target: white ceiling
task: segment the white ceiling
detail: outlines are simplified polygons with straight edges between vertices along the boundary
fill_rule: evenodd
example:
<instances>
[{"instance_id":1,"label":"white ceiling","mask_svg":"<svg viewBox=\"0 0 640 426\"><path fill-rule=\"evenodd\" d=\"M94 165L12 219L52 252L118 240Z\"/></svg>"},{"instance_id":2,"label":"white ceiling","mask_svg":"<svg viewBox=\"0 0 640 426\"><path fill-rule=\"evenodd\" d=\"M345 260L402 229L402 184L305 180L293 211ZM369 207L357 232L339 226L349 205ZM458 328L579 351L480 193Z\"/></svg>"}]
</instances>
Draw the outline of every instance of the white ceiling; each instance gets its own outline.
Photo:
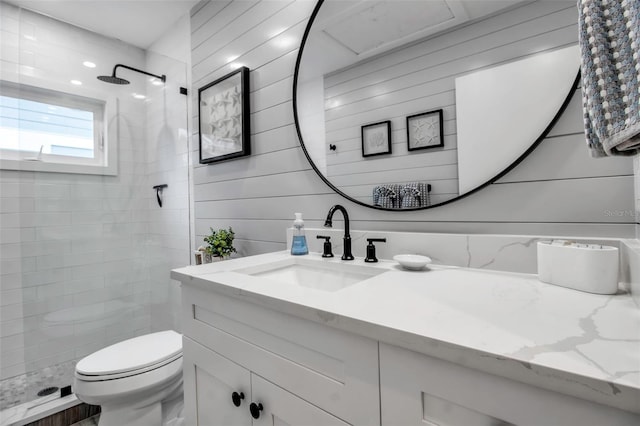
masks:
<instances>
[{"instance_id":1,"label":"white ceiling","mask_svg":"<svg viewBox=\"0 0 640 426\"><path fill-rule=\"evenodd\" d=\"M165 33L200 0L4 0L8 3L50 16L57 19L109 37L118 39L141 48L146 49Z\"/></svg>"},{"instance_id":2,"label":"white ceiling","mask_svg":"<svg viewBox=\"0 0 640 426\"><path fill-rule=\"evenodd\" d=\"M526 1L525 0L334 0L326 0L315 19L305 45L304 67L300 80L310 79L342 69L375 56L420 40L435 36L475 20L487 17Z\"/></svg>"}]
</instances>

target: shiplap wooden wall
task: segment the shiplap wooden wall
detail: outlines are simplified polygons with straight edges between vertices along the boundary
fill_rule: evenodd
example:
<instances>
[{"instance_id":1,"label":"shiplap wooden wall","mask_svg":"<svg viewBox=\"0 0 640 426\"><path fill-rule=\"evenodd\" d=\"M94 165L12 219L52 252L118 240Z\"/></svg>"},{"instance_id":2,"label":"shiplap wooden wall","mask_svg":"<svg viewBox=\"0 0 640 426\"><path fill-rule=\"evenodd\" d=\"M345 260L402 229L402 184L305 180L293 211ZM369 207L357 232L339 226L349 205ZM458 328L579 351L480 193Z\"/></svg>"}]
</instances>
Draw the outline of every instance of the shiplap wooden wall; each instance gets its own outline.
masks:
<instances>
[{"instance_id":1,"label":"shiplap wooden wall","mask_svg":"<svg viewBox=\"0 0 640 426\"><path fill-rule=\"evenodd\" d=\"M375 185L416 181L428 182L432 185L431 200L434 205L458 196L457 128L455 98L455 78L465 74L578 43L578 34L576 30L578 14L574 3L565 1L553 2L546 1L527 4L407 47L329 75L324 79L325 93L326 142L337 145L336 151L326 150L327 174L332 182L347 194L365 203L372 203L372 191ZM444 147L411 152L407 150L406 116L443 108L444 136ZM390 119L392 130L392 154L362 159L360 126ZM532 143L540 135L530 135Z\"/></svg>"},{"instance_id":2,"label":"shiplap wooden wall","mask_svg":"<svg viewBox=\"0 0 640 426\"><path fill-rule=\"evenodd\" d=\"M251 68L251 99L252 153L250 157L209 165L198 165L197 125L192 135L192 169L196 246L210 228L233 226L240 255L249 255L286 248L285 229L291 225L294 212L302 211L307 227L321 227L328 210L333 204L341 203L348 209L353 229L471 233L534 234L573 236L631 236L635 233L632 220L609 212L633 209L633 173L631 159L624 158L590 159L584 144L579 96L575 96L570 106L549 137L519 166L498 182L457 202L430 210L410 212L384 212L356 205L335 194L312 170L299 145L294 125L292 99L292 82L298 46L315 2L278 0L258 1L204 1L194 7L191 15L193 92L230 71L229 59ZM320 241L309 241L311 250L320 250Z\"/></svg>"}]
</instances>

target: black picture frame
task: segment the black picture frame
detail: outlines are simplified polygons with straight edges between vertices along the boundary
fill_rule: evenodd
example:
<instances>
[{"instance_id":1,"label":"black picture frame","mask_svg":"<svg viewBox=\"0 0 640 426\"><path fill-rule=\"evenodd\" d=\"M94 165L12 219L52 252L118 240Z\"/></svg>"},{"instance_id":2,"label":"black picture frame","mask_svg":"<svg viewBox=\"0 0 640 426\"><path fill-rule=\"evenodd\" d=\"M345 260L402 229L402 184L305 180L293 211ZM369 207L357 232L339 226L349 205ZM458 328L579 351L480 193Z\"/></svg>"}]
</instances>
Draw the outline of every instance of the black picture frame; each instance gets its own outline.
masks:
<instances>
[{"instance_id":1,"label":"black picture frame","mask_svg":"<svg viewBox=\"0 0 640 426\"><path fill-rule=\"evenodd\" d=\"M444 146L443 129L443 109L430 111L424 112L406 117L407 145L408 151L412 151L435 148Z\"/></svg>"},{"instance_id":2,"label":"black picture frame","mask_svg":"<svg viewBox=\"0 0 640 426\"><path fill-rule=\"evenodd\" d=\"M204 165L250 155L250 105L249 68L241 67L204 86L198 90L199 144L199 162Z\"/></svg>"},{"instance_id":3,"label":"black picture frame","mask_svg":"<svg viewBox=\"0 0 640 426\"><path fill-rule=\"evenodd\" d=\"M362 157L369 157L391 153L391 121L383 121L375 123L361 126Z\"/></svg>"}]
</instances>

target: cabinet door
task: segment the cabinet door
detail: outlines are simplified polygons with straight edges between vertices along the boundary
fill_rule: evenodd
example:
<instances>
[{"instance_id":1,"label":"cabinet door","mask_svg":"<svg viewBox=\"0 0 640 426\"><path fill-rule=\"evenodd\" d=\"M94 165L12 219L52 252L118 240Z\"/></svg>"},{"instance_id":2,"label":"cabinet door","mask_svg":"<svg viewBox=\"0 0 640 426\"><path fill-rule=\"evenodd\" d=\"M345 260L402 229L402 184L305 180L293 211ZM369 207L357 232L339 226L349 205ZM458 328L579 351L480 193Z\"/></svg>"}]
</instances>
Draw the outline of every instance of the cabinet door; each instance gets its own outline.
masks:
<instances>
[{"instance_id":1,"label":"cabinet door","mask_svg":"<svg viewBox=\"0 0 640 426\"><path fill-rule=\"evenodd\" d=\"M295 426L303 425L308 426L348 426L349 424L305 401L277 386L254 374L251 375L252 385L252 393L253 397L252 402L256 404L262 404L262 409L259 413L258 419L253 419L253 426L284 426L288 425Z\"/></svg>"},{"instance_id":2,"label":"cabinet door","mask_svg":"<svg viewBox=\"0 0 640 426\"><path fill-rule=\"evenodd\" d=\"M185 424L204 426L220 425L251 426L251 417L249 413L249 405L251 398L249 371L186 337L183 337L183 360L185 404ZM236 407L232 398L234 392L244 395L244 399L235 398L241 405Z\"/></svg>"},{"instance_id":3,"label":"cabinet door","mask_svg":"<svg viewBox=\"0 0 640 426\"><path fill-rule=\"evenodd\" d=\"M404 349L380 343L380 373L382 426L426 426L491 426L502 425L534 426L549 425L576 426L640 426L639 415L529 385L448 362Z\"/></svg>"}]
</instances>

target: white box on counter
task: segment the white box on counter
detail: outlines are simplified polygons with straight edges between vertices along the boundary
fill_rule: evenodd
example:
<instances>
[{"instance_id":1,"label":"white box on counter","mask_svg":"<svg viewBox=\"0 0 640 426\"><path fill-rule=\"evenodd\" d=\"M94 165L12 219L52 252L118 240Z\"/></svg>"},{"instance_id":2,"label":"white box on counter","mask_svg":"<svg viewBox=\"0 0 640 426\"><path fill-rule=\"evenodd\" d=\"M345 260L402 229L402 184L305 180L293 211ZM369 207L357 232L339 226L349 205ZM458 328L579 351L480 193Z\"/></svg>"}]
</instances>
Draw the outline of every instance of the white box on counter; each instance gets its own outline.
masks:
<instances>
[{"instance_id":1,"label":"white box on counter","mask_svg":"<svg viewBox=\"0 0 640 426\"><path fill-rule=\"evenodd\" d=\"M618 275L619 269L618 248L596 244L582 244L561 240L541 241L537 243L537 267L539 280L547 283L592 293L603 294L615 294L618 289Z\"/></svg>"}]
</instances>

